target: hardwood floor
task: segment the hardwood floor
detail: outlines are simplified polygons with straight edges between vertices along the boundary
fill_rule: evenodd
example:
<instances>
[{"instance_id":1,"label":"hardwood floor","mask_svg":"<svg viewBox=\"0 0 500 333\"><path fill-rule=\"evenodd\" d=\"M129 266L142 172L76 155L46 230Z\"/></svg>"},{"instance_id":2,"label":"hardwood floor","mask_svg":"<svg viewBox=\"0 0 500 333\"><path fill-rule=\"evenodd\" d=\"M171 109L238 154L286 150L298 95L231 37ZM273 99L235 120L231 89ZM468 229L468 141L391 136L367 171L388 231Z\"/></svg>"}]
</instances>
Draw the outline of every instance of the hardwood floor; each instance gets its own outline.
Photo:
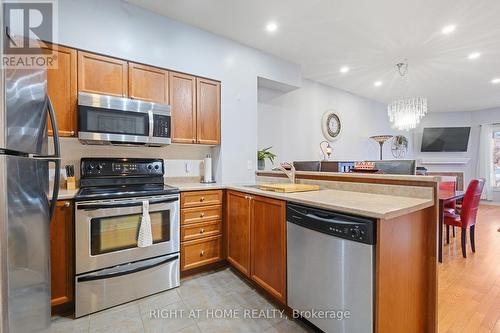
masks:
<instances>
[{"instance_id":1,"label":"hardwood floor","mask_svg":"<svg viewBox=\"0 0 500 333\"><path fill-rule=\"evenodd\" d=\"M476 253L471 252L469 233L467 237L467 258L462 258L460 243L460 230L458 230L456 239L450 236L450 244L444 246L444 263L439 265L439 300L438 307L439 333L482 332L500 333L500 206L481 205L476 228Z\"/></svg>"}]
</instances>

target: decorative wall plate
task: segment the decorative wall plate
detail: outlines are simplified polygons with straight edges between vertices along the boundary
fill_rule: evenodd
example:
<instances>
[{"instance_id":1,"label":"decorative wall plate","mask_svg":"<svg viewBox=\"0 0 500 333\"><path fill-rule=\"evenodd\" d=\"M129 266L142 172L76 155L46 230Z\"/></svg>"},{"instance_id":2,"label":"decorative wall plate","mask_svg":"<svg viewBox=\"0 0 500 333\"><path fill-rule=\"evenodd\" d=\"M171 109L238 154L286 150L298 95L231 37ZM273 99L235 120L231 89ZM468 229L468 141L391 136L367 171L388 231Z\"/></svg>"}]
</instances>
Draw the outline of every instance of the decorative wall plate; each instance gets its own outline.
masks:
<instances>
[{"instance_id":1,"label":"decorative wall plate","mask_svg":"<svg viewBox=\"0 0 500 333\"><path fill-rule=\"evenodd\" d=\"M327 110L323 115L321 124L324 137L329 141L332 141L338 138L342 131L342 124L341 119L337 112L333 110Z\"/></svg>"}]
</instances>

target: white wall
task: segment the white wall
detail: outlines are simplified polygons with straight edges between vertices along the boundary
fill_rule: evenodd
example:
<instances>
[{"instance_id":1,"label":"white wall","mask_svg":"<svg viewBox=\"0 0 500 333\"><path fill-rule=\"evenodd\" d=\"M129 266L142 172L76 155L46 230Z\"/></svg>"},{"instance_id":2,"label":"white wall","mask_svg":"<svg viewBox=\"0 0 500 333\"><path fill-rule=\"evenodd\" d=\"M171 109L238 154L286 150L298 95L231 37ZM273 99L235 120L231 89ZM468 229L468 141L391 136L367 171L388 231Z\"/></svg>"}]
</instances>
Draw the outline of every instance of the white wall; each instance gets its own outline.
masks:
<instances>
[{"instance_id":1,"label":"white wall","mask_svg":"<svg viewBox=\"0 0 500 333\"><path fill-rule=\"evenodd\" d=\"M479 125L483 124L500 123L500 108L467 112L441 112L428 114L422 121L420 125L414 132L414 155L416 159L423 160L435 159L454 162L460 159L470 159L466 164L456 165L452 164L436 165L424 165L429 171L455 171L464 172L465 184L472 178L476 177L476 168L479 149ZM424 127L452 127L471 126L471 133L467 152L452 152L424 153L420 152L420 148L423 130ZM495 201L500 201L500 193L496 195Z\"/></svg>"},{"instance_id":2,"label":"white wall","mask_svg":"<svg viewBox=\"0 0 500 333\"><path fill-rule=\"evenodd\" d=\"M164 17L119 0L88 0L84 1L70 0L59 0L59 43L64 45L180 71L200 76L216 79L222 81L221 96L221 107L222 145L211 150L215 158L216 180L231 181L244 181L253 180L256 162L257 136L257 77L260 76L295 86L300 86L301 76L299 66L227 39ZM247 170L248 160L252 165L252 170ZM186 152L192 148L185 146Z\"/></svg>"},{"instance_id":3,"label":"white wall","mask_svg":"<svg viewBox=\"0 0 500 333\"><path fill-rule=\"evenodd\" d=\"M410 141L410 148L406 157L411 159L411 132L398 132L392 129L387 115L387 106L383 104L334 88L309 80L303 80L301 88L288 93L261 87L259 89L258 120L258 149L273 145L272 151L277 153L277 161L318 160L322 157L319 147L320 142L324 140L321 128L321 119L324 112L329 109L335 109L340 115L343 125L343 131L339 138L332 143L333 149L333 160L367 160L379 158L379 144L368 138L373 135L388 134L394 135L399 134L405 135ZM388 141L384 147L384 159L393 159L390 149L390 145ZM266 168L270 168L270 164L266 163Z\"/></svg>"}]
</instances>

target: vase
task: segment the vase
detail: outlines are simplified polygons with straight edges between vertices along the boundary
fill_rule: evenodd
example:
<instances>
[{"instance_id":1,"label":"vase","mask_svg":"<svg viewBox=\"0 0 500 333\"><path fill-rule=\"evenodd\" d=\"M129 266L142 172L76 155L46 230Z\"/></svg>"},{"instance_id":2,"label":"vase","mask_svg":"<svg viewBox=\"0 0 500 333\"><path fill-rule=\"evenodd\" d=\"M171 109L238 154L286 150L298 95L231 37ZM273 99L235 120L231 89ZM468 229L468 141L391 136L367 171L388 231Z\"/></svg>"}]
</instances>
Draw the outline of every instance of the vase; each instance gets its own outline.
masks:
<instances>
[{"instance_id":1,"label":"vase","mask_svg":"<svg viewBox=\"0 0 500 333\"><path fill-rule=\"evenodd\" d=\"M262 160L258 160L258 170L264 170L265 168L265 161L263 158Z\"/></svg>"}]
</instances>

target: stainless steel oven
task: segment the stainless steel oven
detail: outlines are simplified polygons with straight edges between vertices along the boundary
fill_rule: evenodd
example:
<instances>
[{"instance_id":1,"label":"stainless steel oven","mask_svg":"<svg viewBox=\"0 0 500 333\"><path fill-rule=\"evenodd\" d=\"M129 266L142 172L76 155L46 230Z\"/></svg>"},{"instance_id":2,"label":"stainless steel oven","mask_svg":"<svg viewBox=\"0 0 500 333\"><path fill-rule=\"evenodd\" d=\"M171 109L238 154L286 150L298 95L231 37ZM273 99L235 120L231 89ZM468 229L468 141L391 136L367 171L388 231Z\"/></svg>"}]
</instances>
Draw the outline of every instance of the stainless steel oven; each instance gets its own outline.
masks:
<instances>
[{"instance_id":1,"label":"stainless steel oven","mask_svg":"<svg viewBox=\"0 0 500 333\"><path fill-rule=\"evenodd\" d=\"M85 158L81 160L81 172L80 189L75 197L75 240L76 252L75 301L75 315L78 317L162 291L179 286L180 280L180 263L179 189L164 184L164 160L158 159L107 158ZM144 200L149 202L148 213L151 221L152 245L145 247L137 247L138 236L141 225Z\"/></svg>"},{"instance_id":2,"label":"stainless steel oven","mask_svg":"<svg viewBox=\"0 0 500 333\"><path fill-rule=\"evenodd\" d=\"M79 92L78 97L78 137L81 142L87 144L128 144L155 146L163 146L171 143L171 114L169 105L111 96Z\"/></svg>"},{"instance_id":3,"label":"stainless steel oven","mask_svg":"<svg viewBox=\"0 0 500 333\"><path fill-rule=\"evenodd\" d=\"M180 243L179 228L179 194L170 195L90 201L76 202L76 225L75 229L76 243L76 274L88 272L172 253L179 252ZM142 204L145 200L149 201L149 212L153 237L153 245L143 248L137 247L137 237L142 215Z\"/></svg>"}]
</instances>

